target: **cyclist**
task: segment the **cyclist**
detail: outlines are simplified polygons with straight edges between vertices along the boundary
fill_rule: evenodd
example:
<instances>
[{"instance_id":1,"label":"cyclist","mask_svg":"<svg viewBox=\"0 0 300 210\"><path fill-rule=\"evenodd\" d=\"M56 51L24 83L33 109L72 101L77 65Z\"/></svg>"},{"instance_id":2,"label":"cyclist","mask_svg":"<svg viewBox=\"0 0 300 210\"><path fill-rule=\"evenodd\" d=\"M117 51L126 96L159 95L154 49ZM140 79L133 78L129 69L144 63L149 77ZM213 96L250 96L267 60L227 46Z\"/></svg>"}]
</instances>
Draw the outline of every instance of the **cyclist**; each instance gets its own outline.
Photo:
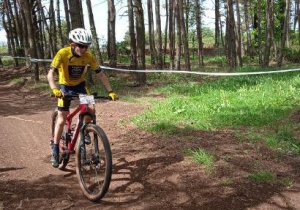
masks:
<instances>
[{"instance_id":1,"label":"cyclist","mask_svg":"<svg viewBox=\"0 0 300 210\"><path fill-rule=\"evenodd\" d=\"M59 143L67 117L70 106L70 100L65 100L63 97L65 93L90 94L90 93L85 84L85 78L87 70L87 65L90 65L91 69L95 70L97 76L107 91L112 100L117 100L118 98L117 94L113 91L109 81L103 70L100 67L95 57L88 49L92 41L90 32L82 28L77 28L69 31L69 36L70 46L60 49L52 60L51 67L47 77L49 85L53 93L58 99L58 110L57 123L56 121L52 150L51 162L53 167L59 167ZM54 77L58 73L59 81L59 88L56 86ZM91 111L94 112L95 108L91 106Z\"/></svg>"}]
</instances>

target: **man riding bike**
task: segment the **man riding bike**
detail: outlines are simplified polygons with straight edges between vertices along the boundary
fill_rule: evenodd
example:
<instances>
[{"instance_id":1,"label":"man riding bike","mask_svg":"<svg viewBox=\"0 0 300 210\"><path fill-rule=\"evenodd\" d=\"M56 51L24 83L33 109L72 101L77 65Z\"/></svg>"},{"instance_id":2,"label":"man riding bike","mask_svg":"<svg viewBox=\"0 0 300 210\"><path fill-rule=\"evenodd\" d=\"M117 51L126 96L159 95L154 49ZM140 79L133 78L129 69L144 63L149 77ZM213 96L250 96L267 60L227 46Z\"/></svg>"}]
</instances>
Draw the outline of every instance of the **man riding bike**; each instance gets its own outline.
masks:
<instances>
[{"instance_id":1,"label":"man riding bike","mask_svg":"<svg viewBox=\"0 0 300 210\"><path fill-rule=\"evenodd\" d=\"M90 65L91 69L95 70L97 76L107 91L112 100L117 100L118 98L117 94L113 92L112 88L108 79L104 72L100 67L95 57L88 49L92 42L92 38L90 32L82 28L77 28L70 31L69 36L70 45L59 50L52 61L50 70L47 76L49 85L53 93L58 99L58 110L57 123L56 121L52 150L52 154L51 158L52 166L57 168L59 165L59 143L70 107L70 101L63 98L64 94L68 93L73 94L90 94L90 93L85 84L85 78L87 71L87 66ZM55 83L55 75L58 74L59 80L59 89ZM95 108L94 106L90 108L91 112L95 112Z\"/></svg>"}]
</instances>

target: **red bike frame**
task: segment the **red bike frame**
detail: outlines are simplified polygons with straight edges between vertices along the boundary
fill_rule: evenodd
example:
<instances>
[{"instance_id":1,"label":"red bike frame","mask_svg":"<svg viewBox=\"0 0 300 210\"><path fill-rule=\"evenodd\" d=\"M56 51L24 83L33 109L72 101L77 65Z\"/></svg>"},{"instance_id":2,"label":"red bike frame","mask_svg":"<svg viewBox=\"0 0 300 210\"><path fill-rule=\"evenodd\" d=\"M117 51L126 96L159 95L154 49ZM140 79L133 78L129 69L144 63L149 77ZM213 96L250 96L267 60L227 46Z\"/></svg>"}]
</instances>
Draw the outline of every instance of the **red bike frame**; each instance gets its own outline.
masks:
<instances>
[{"instance_id":1,"label":"red bike frame","mask_svg":"<svg viewBox=\"0 0 300 210\"><path fill-rule=\"evenodd\" d=\"M73 117L77 115L79 112L79 118L74 129L73 135L71 138L71 135L67 146L69 153L75 153L74 148L76 144L78 136L79 136L80 128L82 127L83 123L83 116L87 114L90 115L91 115L88 111L88 105L86 104L79 104L79 105L76 109L71 112L68 113L66 122L67 130L68 131L66 135L68 135L71 133L72 129L72 121ZM93 123L95 123L95 116L93 116ZM61 147L62 147L61 143L60 146ZM63 149L64 151L64 148L60 148ZM68 138L68 136L65 137Z\"/></svg>"}]
</instances>

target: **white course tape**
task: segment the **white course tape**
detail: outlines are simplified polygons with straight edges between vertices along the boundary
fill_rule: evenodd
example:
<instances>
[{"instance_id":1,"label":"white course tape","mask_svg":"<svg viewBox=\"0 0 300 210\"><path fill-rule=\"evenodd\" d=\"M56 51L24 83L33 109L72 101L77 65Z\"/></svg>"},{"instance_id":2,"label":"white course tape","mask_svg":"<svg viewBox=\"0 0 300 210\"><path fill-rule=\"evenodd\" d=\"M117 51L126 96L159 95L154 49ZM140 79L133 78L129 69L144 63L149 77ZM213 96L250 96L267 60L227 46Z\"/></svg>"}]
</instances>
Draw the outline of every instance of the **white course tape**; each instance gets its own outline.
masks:
<instances>
[{"instance_id":1,"label":"white course tape","mask_svg":"<svg viewBox=\"0 0 300 210\"><path fill-rule=\"evenodd\" d=\"M299 71L300 69L300 68L294 69L279 70L271 71L250 72L248 72L230 73L216 72L198 72L194 71L168 70L147 70L149 69L141 70L134 70L117 68L113 68L105 66L99 66L103 69L118 71L125 72L131 72L150 73L171 73L190 74L204 75L211 76L236 76L251 75L270 74L279 73L283 73L295 71ZM27 57L20 57L4 56L0 56L3 57L17 58L21 58L25 59L30 58L30 61L34 63L41 62L50 62L53 60L51 59L39 59Z\"/></svg>"},{"instance_id":2,"label":"white course tape","mask_svg":"<svg viewBox=\"0 0 300 210\"><path fill-rule=\"evenodd\" d=\"M17 57L9 56L0 56L2 58L13 58L22 59L26 59L30 57L23 57L15 56Z\"/></svg>"},{"instance_id":3,"label":"white course tape","mask_svg":"<svg viewBox=\"0 0 300 210\"><path fill-rule=\"evenodd\" d=\"M300 69L300 68L296 69L279 70L273 71L254 72L246 72L234 73L230 73L214 72L216 73L208 72L201 72L189 71L171 70L130 70L126 69L114 68L103 66L99 66L103 69L120 71L127 72L133 72L152 73L174 73L193 74L201 75L216 76L232 76L251 75L265 74L282 73L294 71L299 71Z\"/></svg>"},{"instance_id":4,"label":"white course tape","mask_svg":"<svg viewBox=\"0 0 300 210\"><path fill-rule=\"evenodd\" d=\"M33 58L31 59L30 60L30 61L35 63L38 62L50 62L53 60L51 59L37 59Z\"/></svg>"}]
</instances>

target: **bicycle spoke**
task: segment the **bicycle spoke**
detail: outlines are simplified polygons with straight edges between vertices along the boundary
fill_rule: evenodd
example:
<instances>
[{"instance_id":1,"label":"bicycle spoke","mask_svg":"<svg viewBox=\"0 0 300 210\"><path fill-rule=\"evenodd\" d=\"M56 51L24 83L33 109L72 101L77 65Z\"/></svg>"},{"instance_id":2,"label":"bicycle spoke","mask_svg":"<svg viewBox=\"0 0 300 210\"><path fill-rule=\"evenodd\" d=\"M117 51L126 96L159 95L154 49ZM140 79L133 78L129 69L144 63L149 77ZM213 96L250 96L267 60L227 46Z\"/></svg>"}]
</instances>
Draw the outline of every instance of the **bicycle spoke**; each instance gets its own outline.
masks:
<instances>
[{"instance_id":1,"label":"bicycle spoke","mask_svg":"<svg viewBox=\"0 0 300 210\"><path fill-rule=\"evenodd\" d=\"M102 129L97 126L90 124L92 125L88 125L85 131L90 137L90 143L86 144L84 140L81 140L79 147L80 147L78 154L76 156L78 174L82 189L86 196L91 200L98 200L104 196L109 186L111 175L112 166L111 153L107 138Z\"/></svg>"}]
</instances>

